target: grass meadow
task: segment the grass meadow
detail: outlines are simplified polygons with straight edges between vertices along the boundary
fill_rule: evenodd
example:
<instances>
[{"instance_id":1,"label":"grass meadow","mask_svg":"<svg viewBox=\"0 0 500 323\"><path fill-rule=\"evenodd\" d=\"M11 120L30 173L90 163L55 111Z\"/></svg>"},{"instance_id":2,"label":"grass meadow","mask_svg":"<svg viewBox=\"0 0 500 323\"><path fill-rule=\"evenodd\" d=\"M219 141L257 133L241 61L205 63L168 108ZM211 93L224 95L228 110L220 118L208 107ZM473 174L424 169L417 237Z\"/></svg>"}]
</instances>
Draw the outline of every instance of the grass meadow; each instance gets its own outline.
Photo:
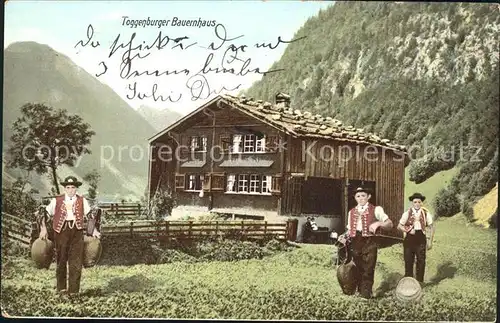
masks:
<instances>
[{"instance_id":1,"label":"grass meadow","mask_svg":"<svg viewBox=\"0 0 500 323\"><path fill-rule=\"evenodd\" d=\"M365 301L356 296L343 295L336 279L332 256L333 247L326 245L301 245L291 251L277 253L263 258L237 261L175 262L165 264L121 266L98 265L84 270L80 295L72 299L63 298L55 294L55 264L47 270L36 269L28 258L11 258L2 265L2 309L5 316L160 318L249 319L345 320L494 321L496 316L497 257L497 231L466 224L465 218L460 215L438 220L434 246L428 253L423 299L417 304L403 304L394 297L394 288L404 272L403 252L401 244L379 250L374 287L375 298Z\"/></svg>"}]
</instances>

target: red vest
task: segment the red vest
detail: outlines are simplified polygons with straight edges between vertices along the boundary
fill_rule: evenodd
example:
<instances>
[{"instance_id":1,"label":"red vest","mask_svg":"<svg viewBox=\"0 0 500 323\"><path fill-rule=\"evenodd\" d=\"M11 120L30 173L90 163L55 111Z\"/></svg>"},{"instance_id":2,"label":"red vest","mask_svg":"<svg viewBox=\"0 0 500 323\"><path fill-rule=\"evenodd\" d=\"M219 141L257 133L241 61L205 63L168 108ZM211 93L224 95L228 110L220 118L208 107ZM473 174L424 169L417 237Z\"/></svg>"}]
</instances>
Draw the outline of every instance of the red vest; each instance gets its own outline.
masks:
<instances>
[{"instance_id":1,"label":"red vest","mask_svg":"<svg viewBox=\"0 0 500 323\"><path fill-rule=\"evenodd\" d=\"M361 216L362 218L362 237L368 236L372 236L368 229L370 225L376 221L375 214L375 206L368 202L368 207ZM357 219L359 214L356 207L354 207L349 211L350 222L349 235L354 238L356 234L356 229Z\"/></svg>"},{"instance_id":2,"label":"red vest","mask_svg":"<svg viewBox=\"0 0 500 323\"><path fill-rule=\"evenodd\" d=\"M61 195L56 197L56 201L55 212L53 222L53 230L58 233L60 233L65 220L67 216L67 212L64 203L65 196ZM76 195L76 199L73 205L73 213L75 217L75 224L78 230L83 230L84 217L83 196Z\"/></svg>"},{"instance_id":3,"label":"red vest","mask_svg":"<svg viewBox=\"0 0 500 323\"><path fill-rule=\"evenodd\" d=\"M412 209L411 207L408 211L408 218L405 225L404 226L405 231L407 232L411 231L414 225L415 220L415 216L413 214ZM426 222L426 218L427 214L425 210L421 207L420 220L422 231L425 235Z\"/></svg>"}]
</instances>

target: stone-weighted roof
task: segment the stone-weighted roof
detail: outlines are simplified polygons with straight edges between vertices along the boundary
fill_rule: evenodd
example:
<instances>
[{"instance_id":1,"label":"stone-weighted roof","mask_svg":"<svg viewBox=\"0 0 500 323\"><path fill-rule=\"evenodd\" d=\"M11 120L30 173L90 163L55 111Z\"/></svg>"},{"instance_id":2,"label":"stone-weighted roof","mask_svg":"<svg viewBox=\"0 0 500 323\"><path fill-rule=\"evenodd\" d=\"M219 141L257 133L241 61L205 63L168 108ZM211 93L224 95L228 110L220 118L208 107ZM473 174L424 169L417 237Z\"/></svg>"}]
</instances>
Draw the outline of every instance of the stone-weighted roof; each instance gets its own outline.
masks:
<instances>
[{"instance_id":1,"label":"stone-weighted roof","mask_svg":"<svg viewBox=\"0 0 500 323\"><path fill-rule=\"evenodd\" d=\"M290 109L259 100L255 101L244 96L237 97L230 95L225 94L220 95L227 104L236 108L243 109L261 120L271 124L279 129L298 137L303 137L333 139L341 141L379 146L398 151L407 152L406 146L396 144L387 139L384 139L372 133L367 133L362 129L344 125L341 121L329 117L325 117L318 114L314 115L310 112Z\"/></svg>"}]
</instances>

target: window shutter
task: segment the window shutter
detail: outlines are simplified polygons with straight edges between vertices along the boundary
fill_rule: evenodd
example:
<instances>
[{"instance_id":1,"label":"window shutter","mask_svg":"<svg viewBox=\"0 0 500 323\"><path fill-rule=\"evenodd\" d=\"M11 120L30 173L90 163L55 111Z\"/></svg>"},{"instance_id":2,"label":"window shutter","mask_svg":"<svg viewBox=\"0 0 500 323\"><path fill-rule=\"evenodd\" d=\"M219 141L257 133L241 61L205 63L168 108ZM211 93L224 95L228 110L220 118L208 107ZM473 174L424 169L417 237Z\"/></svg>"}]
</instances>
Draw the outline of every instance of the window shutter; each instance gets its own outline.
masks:
<instances>
[{"instance_id":1,"label":"window shutter","mask_svg":"<svg viewBox=\"0 0 500 323\"><path fill-rule=\"evenodd\" d=\"M279 137L275 135L266 135L265 140L266 138L265 147L266 152L274 152L278 151L278 143Z\"/></svg>"},{"instance_id":2,"label":"window shutter","mask_svg":"<svg viewBox=\"0 0 500 323\"><path fill-rule=\"evenodd\" d=\"M224 191L225 189L225 174L223 173L212 173L211 175L212 187L212 191Z\"/></svg>"},{"instance_id":3,"label":"window shutter","mask_svg":"<svg viewBox=\"0 0 500 323\"><path fill-rule=\"evenodd\" d=\"M175 190L178 191L183 191L185 187L185 175L183 174L176 174L175 177Z\"/></svg>"},{"instance_id":4,"label":"window shutter","mask_svg":"<svg viewBox=\"0 0 500 323\"><path fill-rule=\"evenodd\" d=\"M230 151L231 141L231 135L229 134L221 134L219 137L219 144L222 150L222 152L228 152Z\"/></svg>"},{"instance_id":5,"label":"window shutter","mask_svg":"<svg viewBox=\"0 0 500 323\"><path fill-rule=\"evenodd\" d=\"M202 183L202 190L206 192L210 191L211 179L211 178L210 174L204 174L204 177Z\"/></svg>"},{"instance_id":6,"label":"window shutter","mask_svg":"<svg viewBox=\"0 0 500 323\"><path fill-rule=\"evenodd\" d=\"M273 177L272 175L271 192L273 194L279 194L281 193L281 189L282 179L281 175L274 175Z\"/></svg>"}]
</instances>

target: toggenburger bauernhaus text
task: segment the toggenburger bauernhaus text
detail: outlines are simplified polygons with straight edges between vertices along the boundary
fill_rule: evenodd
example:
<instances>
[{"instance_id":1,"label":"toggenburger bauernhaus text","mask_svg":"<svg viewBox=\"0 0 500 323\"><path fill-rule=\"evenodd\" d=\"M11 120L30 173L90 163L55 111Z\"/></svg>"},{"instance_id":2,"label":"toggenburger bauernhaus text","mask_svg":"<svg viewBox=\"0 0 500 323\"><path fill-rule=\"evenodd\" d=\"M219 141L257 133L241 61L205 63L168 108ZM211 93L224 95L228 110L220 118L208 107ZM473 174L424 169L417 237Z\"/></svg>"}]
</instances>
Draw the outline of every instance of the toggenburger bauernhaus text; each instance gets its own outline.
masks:
<instances>
[{"instance_id":1,"label":"toggenburger bauernhaus text","mask_svg":"<svg viewBox=\"0 0 500 323\"><path fill-rule=\"evenodd\" d=\"M129 16L122 16L122 26L128 26L132 28L144 27L142 28L151 27L155 27L160 28L169 26L178 27L200 27L198 28L207 27L216 27L216 20L205 20L201 18L195 19L181 19L177 17L173 17L172 19L152 19L149 17L146 19L129 19Z\"/></svg>"}]
</instances>

